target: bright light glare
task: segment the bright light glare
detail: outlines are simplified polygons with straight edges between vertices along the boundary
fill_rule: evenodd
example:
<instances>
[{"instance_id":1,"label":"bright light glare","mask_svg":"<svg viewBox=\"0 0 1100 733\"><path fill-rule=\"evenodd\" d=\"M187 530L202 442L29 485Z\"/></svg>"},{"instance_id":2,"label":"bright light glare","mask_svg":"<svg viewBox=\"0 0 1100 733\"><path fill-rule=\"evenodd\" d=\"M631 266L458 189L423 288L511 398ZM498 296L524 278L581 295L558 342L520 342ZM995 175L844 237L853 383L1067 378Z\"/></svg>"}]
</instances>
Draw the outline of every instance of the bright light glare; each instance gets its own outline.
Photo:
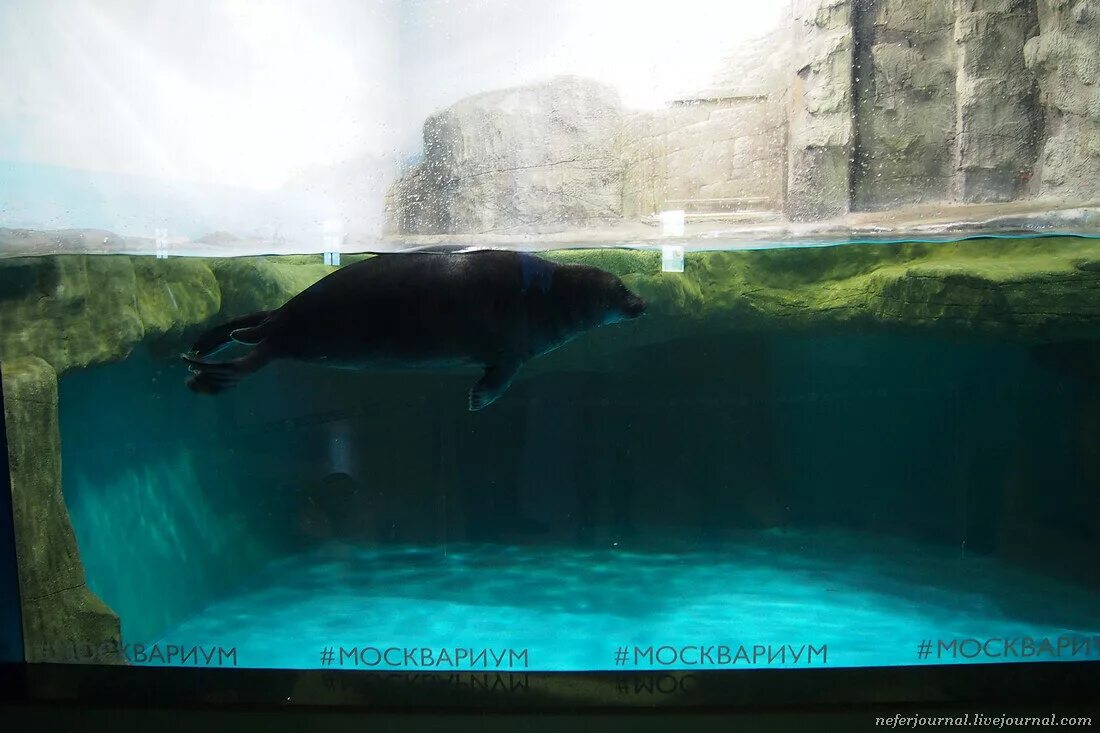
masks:
<instances>
[{"instance_id":1,"label":"bright light glare","mask_svg":"<svg viewBox=\"0 0 1100 733\"><path fill-rule=\"evenodd\" d=\"M115 3L38 0L6 3L0 11L0 64L6 80L0 92L0 158L164 178L270 189L278 187L299 170L383 150L395 86L395 0L320 2L260 2L241 0L179 3L173 0Z\"/></svg>"},{"instance_id":2,"label":"bright light glare","mask_svg":"<svg viewBox=\"0 0 1100 733\"><path fill-rule=\"evenodd\" d=\"M424 117L466 95L572 72L616 86L627 107L655 107L680 94L708 86L723 59L740 41L769 31L789 13L789 3L754 0L680 0L676 3L615 0L326 0L319 2L236 0L133 0L129 2L55 0L8 0L0 6L0 159L257 189L277 189L301 171L373 155L407 154L417 149Z\"/></svg>"}]
</instances>

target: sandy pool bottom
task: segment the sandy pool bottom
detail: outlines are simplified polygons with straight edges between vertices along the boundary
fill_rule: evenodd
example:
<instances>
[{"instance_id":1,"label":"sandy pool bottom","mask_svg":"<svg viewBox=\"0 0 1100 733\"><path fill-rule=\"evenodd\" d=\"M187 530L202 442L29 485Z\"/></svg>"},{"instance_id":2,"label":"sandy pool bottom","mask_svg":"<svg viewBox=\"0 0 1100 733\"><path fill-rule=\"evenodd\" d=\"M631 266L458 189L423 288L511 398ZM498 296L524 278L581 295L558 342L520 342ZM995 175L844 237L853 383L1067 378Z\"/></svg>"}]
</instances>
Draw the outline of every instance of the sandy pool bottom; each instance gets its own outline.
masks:
<instances>
[{"instance_id":1,"label":"sandy pool bottom","mask_svg":"<svg viewBox=\"0 0 1100 733\"><path fill-rule=\"evenodd\" d=\"M270 563L245 589L214 604L155 640L161 646L235 649L237 667L415 670L525 669L529 671L884 666L941 663L1100 659L1100 595L988 560L861 534L765 532L706 542L677 540L651 543L646 549L507 546L482 544L404 547L333 544Z\"/></svg>"}]
</instances>

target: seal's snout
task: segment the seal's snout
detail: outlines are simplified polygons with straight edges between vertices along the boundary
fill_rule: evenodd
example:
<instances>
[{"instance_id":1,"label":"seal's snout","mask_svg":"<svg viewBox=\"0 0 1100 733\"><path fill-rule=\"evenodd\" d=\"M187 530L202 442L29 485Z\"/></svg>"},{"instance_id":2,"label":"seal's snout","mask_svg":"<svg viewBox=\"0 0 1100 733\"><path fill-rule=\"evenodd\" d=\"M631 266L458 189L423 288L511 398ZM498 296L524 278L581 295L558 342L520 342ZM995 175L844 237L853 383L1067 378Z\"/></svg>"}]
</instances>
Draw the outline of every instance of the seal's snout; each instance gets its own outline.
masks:
<instances>
[{"instance_id":1,"label":"seal's snout","mask_svg":"<svg viewBox=\"0 0 1100 733\"><path fill-rule=\"evenodd\" d=\"M625 304L624 311L625 316L630 319L636 318L643 315L648 305L645 300L634 294L630 294L627 299Z\"/></svg>"}]
</instances>

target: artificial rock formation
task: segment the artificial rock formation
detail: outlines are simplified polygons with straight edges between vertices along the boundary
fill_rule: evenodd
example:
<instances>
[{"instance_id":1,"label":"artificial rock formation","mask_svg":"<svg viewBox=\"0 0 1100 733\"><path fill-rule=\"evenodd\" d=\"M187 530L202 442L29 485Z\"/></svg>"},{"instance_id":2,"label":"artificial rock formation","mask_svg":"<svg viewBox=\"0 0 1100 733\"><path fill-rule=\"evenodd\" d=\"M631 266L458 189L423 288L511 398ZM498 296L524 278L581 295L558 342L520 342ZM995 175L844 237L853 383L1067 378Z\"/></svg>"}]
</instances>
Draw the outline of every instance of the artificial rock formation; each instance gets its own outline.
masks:
<instances>
[{"instance_id":1,"label":"artificial rock formation","mask_svg":"<svg viewBox=\"0 0 1100 733\"><path fill-rule=\"evenodd\" d=\"M1093 293L1100 287L1100 240L1057 238L1020 240L971 240L947 244L855 245L844 247L777 249L742 252L702 252L689 254L684 274L660 273L658 253L594 250L553 253L552 257L567 261L585 261L617 273L650 302L647 319L668 321L666 337L693 324L727 332L842 331L959 334L1029 343L1094 337L1100 306ZM662 335L653 332L652 340L662 340ZM651 328L643 323L636 331Z\"/></svg>"},{"instance_id":2,"label":"artificial rock formation","mask_svg":"<svg viewBox=\"0 0 1100 733\"><path fill-rule=\"evenodd\" d=\"M617 143L621 113L616 92L602 85L575 77L560 77L549 83L515 88L472 96L429 118L424 125L424 159L399 182L390 197L394 228L407 233L483 233L584 227L617 219L621 216L622 162Z\"/></svg>"},{"instance_id":3,"label":"artificial rock formation","mask_svg":"<svg viewBox=\"0 0 1100 733\"><path fill-rule=\"evenodd\" d=\"M855 29L859 47L852 79L857 96L858 149L854 168L853 205L861 209L877 209L949 199L954 171L955 83L956 54L953 29L951 0L882 0L861 4Z\"/></svg>"},{"instance_id":4,"label":"artificial rock formation","mask_svg":"<svg viewBox=\"0 0 1100 733\"><path fill-rule=\"evenodd\" d=\"M685 273L661 273L659 253L621 249L563 250L543 255L556 260L587 262L618 274L650 300L650 314L679 322L704 321L725 332L846 327L905 329L951 329L1036 342L1057 338L1092 338L1098 314L1095 292L1100 283L1100 239L1055 238L1020 240L972 240L947 244L857 245L836 247L688 253ZM24 282L21 294L0 299L0 343L5 363L40 358L56 373L122 359L141 343L155 346L158 353L174 358L194 333L220 321L248 312L275 308L334 269L315 256L157 260L141 257L72 255L28 264L22 260L0 260L0 283ZM58 278L46 289L29 287L29 273ZM91 272L99 273L94 293L85 290ZM348 256L345 266L363 256ZM654 331L654 341L669 335Z\"/></svg>"},{"instance_id":5,"label":"artificial rock formation","mask_svg":"<svg viewBox=\"0 0 1100 733\"><path fill-rule=\"evenodd\" d=\"M206 321L218 312L220 303L215 278L205 263L192 259L159 260L118 256L64 256L19 258L0 261L0 353L6 361L28 356L44 359L57 373L126 357L134 344Z\"/></svg>"},{"instance_id":6,"label":"artificial rock formation","mask_svg":"<svg viewBox=\"0 0 1100 733\"><path fill-rule=\"evenodd\" d=\"M1038 0L1039 34L1025 42L1025 65L1037 76L1045 115L1046 138L1038 164L1041 177L1040 191L1043 195L1065 199L1100 200L1100 61L1100 4L1093 0Z\"/></svg>"},{"instance_id":7,"label":"artificial rock formation","mask_svg":"<svg viewBox=\"0 0 1100 733\"><path fill-rule=\"evenodd\" d=\"M562 250L543 254L555 260L586 262L621 275L651 300L650 312L682 320L706 319L722 330L782 330L792 327L833 327L854 320L889 328L961 326L974 333L1011 334L1026 340L1043 341L1049 335L1092 337L1100 239L1053 238L1020 240L974 240L945 244L857 245L833 247L689 253L684 274L662 273L657 252L616 249ZM31 282L27 272L58 278L46 289L27 287L0 300L0 346L6 363L27 358L44 360L56 373L123 359L139 344L163 345L165 355L175 357L195 332L242 313L275 308L334 269L321 263L321 256L249 257L214 260L74 255L33 261L0 259L0 282ZM99 273L94 293L85 290L91 272ZM954 309L973 304L973 314ZM345 265L363 258L347 255Z\"/></svg>"},{"instance_id":8,"label":"artificial rock formation","mask_svg":"<svg viewBox=\"0 0 1100 733\"><path fill-rule=\"evenodd\" d=\"M775 33L740 46L723 64L731 73L720 75L712 85L676 100L667 109L626 114L620 136L624 162L623 183L623 217L643 220L664 209L683 209L689 218L721 217L760 220L764 212L773 212L783 204L785 184L784 104L786 60L789 53L787 33Z\"/></svg>"},{"instance_id":9,"label":"artificial rock formation","mask_svg":"<svg viewBox=\"0 0 1100 733\"><path fill-rule=\"evenodd\" d=\"M848 209L850 160L852 155L853 133L851 78L853 53L852 0L795 0L793 17L794 31L790 104L788 115L788 154L787 212L792 219L820 219L845 213Z\"/></svg>"},{"instance_id":10,"label":"artificial rock formation","mask_svg":"<svg viewBox=\"0 0 1100 733\"><path fill-rule=\"evenodd\" d=\"M136 344L167 341L181 347L185 337L213 320L276 307L332 270L316 257L249 258L209 260L194 258L153 259L148 257L65 255L0 260L0 353L6 361L27 357L41 358L58 373L125 358Z\"/></svg>"},{"instance_id":11,"label":"artificial rock formation","mask_svg":"<svg viewBox=\"0 0 1100 733\"><path fill-rule=\"evenodd\" d=\"M1100 197L1100 13L1095 0L791 0L790 22L742 45L716 70L712 87L671 100L663 110L620 113L609 89L571 77L469 98L430 118L424 125L425 158L389 192L390 230L398 234L520 234L581 229L592 224L645 222L661 211L681 210L695 220L824 220L859 211L883 211L909 206L1017 202L1045 196L1056 209L1095 203Z\"/></svg>"},{"instance_id":12,"label":"artificial rock formation","mask_svg":"<svg viewBox=\"0 0 1100 733\"><path fill-rule=\"evenodd\" d=\"M1037 129L1041 116L1037 107L1035 79L1025 67L1024 45L1037 29L1036 9L1033 0L955 0L955 40L958 46L958 62L955 88L957 113L956 136L957 198L963 202L1010 201L1024 193L1033 175Z\"/></svg>"},{"instance_id":13,"label":"artificial rock formation","mask_svg":"<svg viewBox=\"0 0 1100 733\"><path fill-rule=\"evenodd\" d=\"M168 343L162 350L174 356L197 326L247 311L275 307L331 270L313 258L285 258L284 263L264 259L209 262L197 259L158 260L145 257L68 255L0 260L0 351L23 621L25 652L28 661L121 663L119 618L88 587L63 494L58 419L58 374L127 357L136 345ZM224 305L239 311L222 310L222 291L230 294Z\"/></svg>"},{"instance_id":14,"label":"artificial rock formation","mask_svg":"<svg viewBox=\"0 0 1100 733\"><path fill-rule=\"evenodd\" d=\"M660 114L636 113L626 125L623 146L626 169L623 184L623 215L641 218L652 215L663 209L683 209L689 214L734 214L764 206L772 209L782 200L783 178L780 118L775 107L766 103L769 97L709 98L686 102Z\"/></svg>"},{"instance_id":15,"label":"artificial rock formation","mask_svg":"<svg viewBox=\"0 0 1100 733\"><path fill-rule=\"evenodd\" d=\"M84 571L61 488L61 462L56 374L49 364L40 358L26 357L3 361L4 402L22 614L25 655L29 662L82 661L101 663L119 663L120 626L118 617L86 586Z\"/></svg>"}]
</instances>

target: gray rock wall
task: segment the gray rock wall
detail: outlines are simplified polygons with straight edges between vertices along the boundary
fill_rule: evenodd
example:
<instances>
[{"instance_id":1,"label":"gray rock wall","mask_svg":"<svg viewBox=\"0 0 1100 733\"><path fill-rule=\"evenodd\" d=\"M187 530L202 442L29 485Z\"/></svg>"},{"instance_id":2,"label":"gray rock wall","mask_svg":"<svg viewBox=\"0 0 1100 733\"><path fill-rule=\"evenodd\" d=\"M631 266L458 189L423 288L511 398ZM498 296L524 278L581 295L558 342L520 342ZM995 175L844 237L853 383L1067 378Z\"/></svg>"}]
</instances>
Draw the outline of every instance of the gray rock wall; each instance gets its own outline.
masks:
<instances>
[{"instance_id":1,"label":"gray rock wall","mask_svg":"<svg viewBox=\"0 0 1100 733\"><path fill-rule=\"evenodd\" d=\"M849 210L850 167L853 141L852 93L853 33L851 0L795 0L793 6L792 67L787 136L787 212L791 219L817 219L844 214Z\"/></svg>"},{"instance_id":2,"label":"gray rock wall","mask_svg":"<svg viewBox=\"0 0 1100 733\"><path fill-rule=\"evenodd\" d=\"M749 208L797 220L829 219L854 211L882 211L911 205L1010 202L1044 195L1065 208L1100 199L1100 0L791 0L790 23L741 47L717 69L712 87L673 101L662 111L620 113L612 92L574 77L470 98L429 119L425 125L425 159L390 192L391 231L414 234L539 233L645 218L665 209L682 209L699 218L739 218Z\"/></svg>"},{"instance_id":3,"label":"gray rock wall","mask_svg":"<svg viewBox=\"0 0 1100 733\"><path fill-rule=\"evenodd\" d=\"M49 364L38 357L5 360L3 367L4 416L6 420L17 559L26 660L30 662L73 661L63 650L67 644L97 650L83 661L102 663L121 663L119 618L86 585L85 574L62 491L57 378Z\"/></svg>"},{"instance_id":4,"label":"gray rock wall","mask_svg":"<svg viewBox=\"0 0 1100 733\"><path fill-rule=\"evenodd\" d=\"M1025 66L1024 45L1037 31L1035 0L955 0L955 36L958 52L956 81L956 199L966 202L1009 201L1027 193L1033 175L1038 129L1041 117L1037 105L1035 79Z\"/></svg>"},{"instance_id":5,"label":"gray rock wall","mask_svg":"<svg viewBox=\"0 0 1100 733\"><path fill-rule=\"evenodd\" d=\"M790 33L776 32L741 45L723 61L711 85L680 98L663 110L627 114L621 135L624 159L623 216L638 219L666 209L685 209L690 216L743 214L783 208L786 163L784 106Z\"/></svg>"},{"instance_id":6,"label":"gray rock wall","mask_svg":"<svg viewBox=\"0 0 1100 733\"><path fill-rule=\"evenodd\" d=\"M616 93L608 87L577 77L557 77L553 82L486 93L463 100L426 120L424 127L424 160L401 180L391 202L391 227L406 233L501 233L574 228L619 219L622 211L622 157L619 150L620 104Z\"/></svg>"},{"instance_id":7,"label":"gray rock wall","mask_svg":"<svg viewBox=\"0 0 1100 733\"><path fill-rule=\"evenodd\" d=\"M621 134L624 163L622 197L622 213L624 217L638 219L652 214L662 209L665 197L665 182L668 178L666 134L667 124L662 114L653 112L638 112L625 116Z\"/></svg>"},{"instance_id":8,"label":"gray rock wall","mask_svg":"<svg viewBox=\"0 0 1100 733\"><path fill-rule=\"evenodd\" d=\"M1038 164L1040 195L1065 199L1100 200L1100 3L1095 0L1038 0L1039 35L1028 40L1024 50L1026 66L1038 79L1046 133Z\"/></svg>"},{"instance_id":9,"label":"gray rock wall","mask_svg":"<svg viewBox=\"0 0 1100 733\"><path fill-rule=\"evenodd\" d=\"M859 209L876 209L950 199L954 179L955 79L956 57L952 0L859 0L856 15L857 55L852 81L856 95L858 149L854 168L853 205Z\"/></svg>"},{"instance_id":10,"label":"gray rock wall","mask_svg":"<svg viewBox=\"0 0 1100 733\"><path fill-rule=\"evenodd\" d=\"M67 255L56 257L11 258L0 261L0 353L6 361L26 356L43 358L58 375L73 369L126 357L133 345L145 338L176 334L217 314L221 302L214 274L202 262L187 258L163 260Z\"/></svg>"},{"instance_id":11,"label":"gray rock wall","mask_svg":"<svg viewBox=\"0 0 1100 733\"><path fill-rule=\"evenodd\" d=\"M776 208L782 205L784 184L783 121L780 109L766 97L698 100L654 113L640 113L630 116L624 124L623 149L625 167L623 182L623 216L636 218L645 217L664 209L683 209L692 214L731 212L763 206Z\"/></svg>"}]
</instances>

